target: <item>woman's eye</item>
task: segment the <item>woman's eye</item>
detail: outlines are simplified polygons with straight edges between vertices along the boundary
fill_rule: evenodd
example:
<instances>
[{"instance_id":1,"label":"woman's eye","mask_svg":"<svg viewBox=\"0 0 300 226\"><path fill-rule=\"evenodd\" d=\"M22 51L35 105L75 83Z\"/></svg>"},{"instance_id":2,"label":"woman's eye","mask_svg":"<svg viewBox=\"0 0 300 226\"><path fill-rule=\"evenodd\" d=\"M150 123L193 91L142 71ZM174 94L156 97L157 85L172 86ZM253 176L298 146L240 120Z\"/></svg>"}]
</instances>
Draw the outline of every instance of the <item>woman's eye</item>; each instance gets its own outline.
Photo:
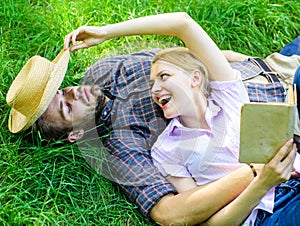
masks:
<instances>
[{"instance_id":1,"label":"woman's eye","mask_svg":"<svg viewBox=\"0 0 300 226\"><path fill-rule=\"evenodd\" d=\"M62 90L62 95L65 95L66 93L66 91L64 90Z\"/></svg>"},{"instance_id":2,"label":"woman's eye","mask_svg":"<svg viewBox=\"0 0 300 226\"><path fill-rule=\"evenodd\" d=\"M165 74L161 74L160 77L162 80L167 79L165 78L169 77L169 75L164 73Z\"/></svg>"}]
</instances>

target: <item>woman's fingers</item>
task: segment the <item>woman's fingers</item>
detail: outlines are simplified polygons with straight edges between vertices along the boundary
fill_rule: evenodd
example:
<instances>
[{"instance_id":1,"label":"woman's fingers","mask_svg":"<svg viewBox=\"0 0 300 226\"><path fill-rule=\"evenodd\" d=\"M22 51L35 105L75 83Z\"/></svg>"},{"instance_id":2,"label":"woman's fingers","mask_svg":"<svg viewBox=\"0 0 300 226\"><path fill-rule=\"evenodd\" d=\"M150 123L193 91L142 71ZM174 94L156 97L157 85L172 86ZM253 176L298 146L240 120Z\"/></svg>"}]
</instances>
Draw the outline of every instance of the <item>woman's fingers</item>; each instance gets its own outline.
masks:
<instances>
[{"instance_id":1,"label":"woman's fingers","mask_svg":"<svg viewBox=\"0 0 300 226\"><path fill-rule=\"evenodd\" d=\"M76 46L76 41L80 40L80 34L84 31L84 27L79 27L79 28L73 31L67 35L65 36L64 43L64 49L66 49L70 46L71 42L73 47L69 50L73 51L71 50L79 49L77 46L76 48L73 46Z\"/></svg>"},{"instance_id":2,"label":"woman's fingers","mask_svg":"<svg viewBox=\"0 0 300 226\"><path fill-rule=\"evenodd\" d=\"M71 34L69 34L65 36L64 43L64 48L65 50L69 47Z\"/></svg>"},{"instance_id":3,"label":"woman's fingers","mask_svg":"<svg viewBox=\"0 0 300 226\"><path fill-rule=\"evenodd\" d=\"M282 146L278 152L274 157L268 164L274 171L282 181L286 181L286 180L290 179L292 172L294 160L296 155L297 149L295 144L293 144L293 140L289 140Z\"/></svg>"},{"instance_id":4,"label":"woman's fingers","mask_svg":"<svg viewBox=\"0 0 300 226\"><path fill-rule=\"evenodd\" d=\"M76 30L72 33L71 37L72 45L75 46L76 45L77 35L80 33Z\"/></svg>"},{"instance_id":5,"label":"woman's fingers","mask_svg":"<svg viewBox=\"0 0 300 226\"><path fill-rule=\"evenodd\" d=\"M70 49L70 51L73 51L85 48L88 48L87 44L83 42L84 43L73 45Z\"/></svg>"},{"instance_id":6,"label":"woman's fingers","mask_svg":"<svg viewBox=\"0 0 300 226\"><path fill-rule=\"evenodd\" d=\"M283 158L281 162L281 166L283 169L283 175L287 181L289 179L292 175L294 162L297 150L296 145L297 144L293 144L293 148L292 149L284 159Z\"/></svg>"},{"instance_id":7,"label":"woman's fingers","mask_svg":"<svg viewBox=\"0 0 300 226\"><path fill-rule=\"evenodd\" d=\"M64 43L64 49L67 49L72 43L72 48L71 46L70 51L86 48L93 46L95 46L105 41L107 36L107 31L103 27L83 26L82 26L77 29L73 31L69 34L65 36ZM78 44L77 41L82 41Z\"/></svg>"},{"instance_id":8,"label":"woman's fingers","mask_svg":"<svg viewBox=\"0 0 300 226\"><path fill-rule=\"evenodd\" d=\"M286 142L280 149L276 155L266 164L265 165L262 170L258 175L260 180L263 184L271 187L283 182L287 181L292 176L293 166L293 165L297 150L295 144L293 144L293 140L291 139Z\"/></svg>"},{"instance_id":9,"label":"woman's fingers","mask_svg":"<svg viewBox=\"0 0 300 226\"><path fill-rule=\"evenodd\" d=\"M275 164L275 165L280 162L281 162L286 158L292 147L293 143L293 139L288 140L285 144L284 144L273 158L273 159L268 163L272 165Z\"/></svg>"}]
</instances>

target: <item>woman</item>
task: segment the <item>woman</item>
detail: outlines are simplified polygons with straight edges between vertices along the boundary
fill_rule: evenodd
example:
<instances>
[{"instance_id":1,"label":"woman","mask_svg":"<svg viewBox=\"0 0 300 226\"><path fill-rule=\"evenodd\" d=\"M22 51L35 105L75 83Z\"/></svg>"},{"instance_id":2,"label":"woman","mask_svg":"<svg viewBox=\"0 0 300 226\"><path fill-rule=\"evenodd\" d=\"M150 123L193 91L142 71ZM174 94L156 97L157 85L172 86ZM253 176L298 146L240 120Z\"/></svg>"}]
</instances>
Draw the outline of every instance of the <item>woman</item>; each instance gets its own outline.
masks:
<instances>
[{"instance_id":1,"label":"woman","mask_svg":"<svg viewBox=\"0 0 300 226\"><path fill-rule=\"evenodd\" d=\"M203 186L221 178L239 168L242 164L238 162L239 146L239 122L241 105L249 100L243 84L237 71L232 71L234 76L231 81L213 80L206 71L204 65L185 48L176 48L160 51L153 60L151 75L153 98L163 110L166 118L173 118L153 146L151 153L154 163L161 172L173 185L179 193L192 189L198 186ZM274 203L269 201L274 199L274 191L272 188L260 201L246 221L246 223L254 222L259 209L272 213ZM242 201L249 204L250 202L242 199L242 195L222 210L228 211ZM238 215L231 213L226 216L235 219L242 215L236 211ZM261 167L250 165L256 174L255 168ZM208 222L214 223L214 216ZM230 223L242 223L233 221Z\"/></svg>"},{"instance_id":2,"label":"woman","mask_svg":"<svg viewBox=\"0 0 300 226\"><path fill-rule=\"evenodd\" d=\"M140 18L101 27L80 27L66 36L64 47L67 48L72 43L71 51L98 45L106 40L117 37L130 35L153 34L160 34L176 36L184 42L188 50L184 49L168 50L159 54L154 60L151 72L152 91L154 100L161 106L167 118L176 118L181 125L192 130L186 132L195 137L195 133L214 131L224 140L209 141L211 134L205 137L208 150L214 150L214 154L205 156L208 163L215 160L223 147L219 150L220 145L226 144L227 155L232 155L228 163L229 168L217 175L210 173L206 179L205 183L197 186L191 177L180 178L176 177L169 178L171 182L179 191L183 191L178 197L184 204L189 203L188 208L182 208L177 205L172 205L171 196L162 198L152 209L150 213L152 219L166 225L171 223L190 224L205 223L209 224L236 225L243 223L252 210L272 187L288 180L293 173L293 163L296 153L296 148L292 140L286 142L275 157L267 165L255 165L254 169L244 165L240 165L237 161L236 150L238 146L238 141L237 137L238 127L234 122L238 121L234 116L239 116L239 109L242 103L248 101L247 95L240 79L239 73L231 68L223 54L216 45L200 26L185 13L171 13ZM232 190L227 195L220 194L223 188ZM219 112L223 114L213 122L214 113ZM187 142L179 148L191 147ZM224 130L230 121L231 129ZM192 61L196 64L192 68L188 67ZM176 60L169 60L168 56L173 59L175 50ZM218 163L222 163L226 158L218 159ZM255 220L255 216L251 216L250 220ZM211 85L212 93L208 92ZM75 41L82 41L78 45ZM258 174L255 178L253 173ZM179 57L183 55L187 57Z\"/></svg>"}]
</instances>

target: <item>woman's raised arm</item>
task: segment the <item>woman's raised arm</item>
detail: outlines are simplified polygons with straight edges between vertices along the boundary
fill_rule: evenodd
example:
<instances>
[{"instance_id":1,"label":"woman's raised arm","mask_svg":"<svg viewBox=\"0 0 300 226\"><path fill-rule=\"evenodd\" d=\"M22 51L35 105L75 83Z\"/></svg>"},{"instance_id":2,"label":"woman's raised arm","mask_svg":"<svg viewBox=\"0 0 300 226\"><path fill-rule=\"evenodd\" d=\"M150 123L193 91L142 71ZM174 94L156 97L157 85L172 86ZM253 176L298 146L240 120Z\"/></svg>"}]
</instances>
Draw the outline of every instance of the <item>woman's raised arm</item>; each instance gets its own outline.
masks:
<instances>
[{"instance_id":1,"label":"woman's raised arm","mask_svg":"<svg viewBox=\"0 0 300 226\"><path fill-rule=\"evenodd\" d=\"M201 27L198 23L197 23L187 14L183 12L176 13L171 13L161 14L143 17L138 18L114 24L110 24L102 27L84 26L80 27L69 34L65 37L64 48L67 48L72 43L71 51L98 45L106 40L123 36L158 34L163 35L176 36L184 42L187 48L205 64L212 80L230 80L234 79L231 67L222 53L215 43ZM82 41L79 43L75 42L77 41Z\"/></svg>"}]
</instances>

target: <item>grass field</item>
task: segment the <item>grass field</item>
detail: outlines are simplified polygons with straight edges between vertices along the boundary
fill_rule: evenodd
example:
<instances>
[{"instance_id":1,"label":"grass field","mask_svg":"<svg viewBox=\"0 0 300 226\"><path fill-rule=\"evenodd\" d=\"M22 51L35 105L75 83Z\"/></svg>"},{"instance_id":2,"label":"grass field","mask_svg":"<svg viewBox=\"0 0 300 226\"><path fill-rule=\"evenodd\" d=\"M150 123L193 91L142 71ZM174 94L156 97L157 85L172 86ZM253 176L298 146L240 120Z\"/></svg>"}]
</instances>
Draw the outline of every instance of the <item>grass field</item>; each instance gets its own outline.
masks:
<instances>
[{"instance_id":1,"label":"grass field","mask_svg":"<svg viewBox=\"0 0 300 226\"><path fill-rule=\"evenodd\" d=\"M1 103L0 112L1 117L0 138L0 225L155 225L143 218L135 206L128 201L118 187L92 170L82 157L76 144L65 144L61 141L54 143L45 142L30 130L16 135L10 133L7 128L9 109L5 100L9 86L27 60L34 55L39 55L52 60L62 47L64 36L69 32L81 25L101 25L152 14L167 12L184 11L190 14L211 36L221 49L229 49L255 56L264 57L273 52L279 51L283 46L291 41L299 35L300 21L300 0L282 0L278 1L260 0L177 0L117 0L113 1L103 0L70 1L64 0L2 0L0 7L0 93ZM102 45L73 53L63 86L76 84L80 79L85 69L97 59L105 56L130 52L144 48L161 47L167 46L171 42L177 45L182 44L176 38L160 36L144 36L120 38L108 41Z\"/></svg>"}]
</instances>

